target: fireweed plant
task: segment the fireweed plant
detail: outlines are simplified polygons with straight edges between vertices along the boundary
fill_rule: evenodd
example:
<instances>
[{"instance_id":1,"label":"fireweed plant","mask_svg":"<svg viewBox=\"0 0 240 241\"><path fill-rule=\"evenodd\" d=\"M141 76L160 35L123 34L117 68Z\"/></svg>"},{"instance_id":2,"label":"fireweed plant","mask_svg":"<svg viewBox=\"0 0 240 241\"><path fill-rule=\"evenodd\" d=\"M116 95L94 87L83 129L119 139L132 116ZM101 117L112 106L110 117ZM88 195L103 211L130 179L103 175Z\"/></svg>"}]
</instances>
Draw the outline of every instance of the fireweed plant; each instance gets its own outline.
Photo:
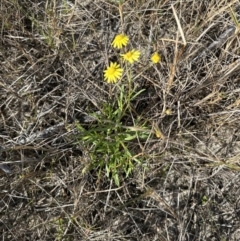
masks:
<instances>
[{"instance_id":1,"label":"fireweed plant","mask_svg":"<svg viewBox=\"0 0 240 241\"><path fill-rule=\"evenodd\" d=\"M78 123L77 125L80 135L80 140L89 151L90 161L84 169L83 172L97 169L99 180L104 172L108 178L113 179L116 185L120 186L120 177L127 177L139 163L143 165L143 154L140 148L137 147L139 142L146 140L152 132L146 127L148 122L142 120L139 117L130 121L132 125L124 125L123 120L132 116L131 111L131 103L143 90L137 91L133 80L135 76L133 76L132 68L134 68L134 64L139 60L141 54L139 50L133 49L123 52L123 48L126 48L130 38L124 34L118 34L114 39L112 43L112 47L120 50L119 62L110 62L109 66L103 71L104 80L115 90L113 99L103 104L101 110L97 113L91 114L94 120L91 126L86 128ZM151 58L152 64L157 64L160 60L158 53L154 53Z\"/></svg>"}]
</instances>

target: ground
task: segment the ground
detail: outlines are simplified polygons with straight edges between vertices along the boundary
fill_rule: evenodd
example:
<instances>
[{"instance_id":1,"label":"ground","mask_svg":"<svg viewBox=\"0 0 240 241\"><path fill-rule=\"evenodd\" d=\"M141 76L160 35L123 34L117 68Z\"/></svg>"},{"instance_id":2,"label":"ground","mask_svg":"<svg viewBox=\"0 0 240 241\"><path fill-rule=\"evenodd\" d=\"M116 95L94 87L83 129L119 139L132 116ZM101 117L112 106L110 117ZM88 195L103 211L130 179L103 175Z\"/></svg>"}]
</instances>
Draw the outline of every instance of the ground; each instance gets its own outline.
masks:
<instances>
[{"instance_id":1,"label":"ground","mask_svg":"<svg viewBox=\"0 0 240 241\"><path fill-rule=\"evenodd\" d=\"M0 203L0 240L109 240L163 241L208 240L213 241L240 240L240 62L240 0L204 0L200 1L162 0L91 0L58 0L2 0L0 22ZM116 148L119 153L129 154L132 166L119 156L121 162L116 166L131 167L131 173L125 173L122 168L118 173L119 184L114 177L113 168L107 169L111 155L107 151L115 141L125 139L126 149L121 146ZM123 77L116 83L107 83L104 79L104 71L111 61L120 63L123 69ZM127 65L118 54L131 49L141 51L140 59L131 65ZM111 44L115 36L122 33L129 37L129 44L122 49L115 49ZM121 92L127 103L124 114L114 123L112 113L119 113ZM151 56L155 51L161 55L160 63L151 63ZM93 134L99 135L90 143L86 143L87 135ZM136 132L136 138L130 140L125 136ZM131 90L133 95L140 92L134 99L126 94ZM102 155L105 159L101 170ZM140 138L143 131L146 138ZM103 113L104 108L109 111Z\"/></svg>"}]
</instances>

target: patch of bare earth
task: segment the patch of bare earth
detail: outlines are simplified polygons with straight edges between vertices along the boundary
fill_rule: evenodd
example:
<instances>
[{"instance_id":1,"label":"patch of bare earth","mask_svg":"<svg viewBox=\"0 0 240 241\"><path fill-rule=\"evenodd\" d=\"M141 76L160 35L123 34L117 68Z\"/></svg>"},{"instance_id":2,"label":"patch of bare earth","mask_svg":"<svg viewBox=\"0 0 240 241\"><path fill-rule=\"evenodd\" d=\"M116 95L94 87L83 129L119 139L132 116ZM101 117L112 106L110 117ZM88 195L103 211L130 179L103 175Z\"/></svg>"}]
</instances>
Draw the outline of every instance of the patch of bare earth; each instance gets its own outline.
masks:
<instances>
[{"instance_id":1,"label":"patch of bare earth","mask_svg":"<svg viewBox=\"0 0 240 241\"><path fill-rule=\"evenodd\" d=\"M144 241L165 240L212 240L240 240L240 103L240 64L239 40L240 0L171 1L167 0L126 1L120 6L114 1L95 0L91 1L69 0L60 1L16 0L3 0L0 4L0 193L0 240L140 240ZM131 106L140 117L158 126L164 136L160 139L153 136L141 145L147 168L139 167L127 178L121 177L121 187L116 187L113 182L102 176L99 182L96 172L85 173L81 172L89 162L89 150L79 144L74 121L87 124L86 116L101 109L101 104L111 98L109 85L103 81L103 71L109 62L117 59L118 53L110 47L113 36L122 31L129 35L131 46L141 50L142 56L135 70L139 75L135 81L139 88L145 90ZM142 69L146 66L153 51L161 52L161 62L143 73Z\"/></svg>"}]
</instances>

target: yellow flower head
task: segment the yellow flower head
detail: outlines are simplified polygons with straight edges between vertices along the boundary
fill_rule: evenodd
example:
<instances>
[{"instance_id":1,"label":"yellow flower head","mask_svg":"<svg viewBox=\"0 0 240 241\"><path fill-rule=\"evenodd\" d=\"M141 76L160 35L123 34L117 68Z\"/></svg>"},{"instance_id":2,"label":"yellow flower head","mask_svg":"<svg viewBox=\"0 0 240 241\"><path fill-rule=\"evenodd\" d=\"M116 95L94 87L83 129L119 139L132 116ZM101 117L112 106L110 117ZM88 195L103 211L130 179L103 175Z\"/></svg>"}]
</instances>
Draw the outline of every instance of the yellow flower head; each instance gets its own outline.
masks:
<instances>
[{"instance_id":1,"label":"yellow flower head","mask_svg":"<svg viewBox=\"0 0 240 241\"><path fill-rule=\"evenodd\" d=\"M129 40L128 36L123 34L117 34L112 43L112 46L115 48L121 49L123 46L126 46Z\"/></svg>"},{"instance_id":2,"label":"yellow flower head","mask_svg":"<svg viewBox=\"0 0 240 241\"><path fill-rule=\"evenodd\" d=\"M157 64L161 59L160 55L156 52L152 55L151 60L154 64Z\"/></svg>"},{"instance_id":3,"label":"yellow flower head","mask_svg":"<svg viewBox=\"0 0 240 241\"><path fill-rule=\"evenodd\" d=\"M166 115L171 115L172 114L172 110L170 109L166 109L165 112Z\"/></svg>"},{"instance_id":4,"label":"yellow flower head","mask_svg":"<svg viewBox=\"0 0 240 241\"><path fill-rule=\"evenodd\" d=\"M109 67L105 70L104 71L104 78L107 82L108 83L116 83L118 79L120 79L122 75L123 70L124 69L120 68L120 65L116 63L113 63L111 62Z\"/></svg>"},{"instance_id":5,"label":"yellow flower head","mask_svg":"<svg viewBox=\"0 0 240 241\"><path fill-rule=\"evenodd\" d=\"M125 61L127 61L132 64L132 62L133 64L136 60L137 62L140 56L140 51L136 50L135 51L134 49L124 54L121 54L121 55Z\"/></svg>"}]
</instances>

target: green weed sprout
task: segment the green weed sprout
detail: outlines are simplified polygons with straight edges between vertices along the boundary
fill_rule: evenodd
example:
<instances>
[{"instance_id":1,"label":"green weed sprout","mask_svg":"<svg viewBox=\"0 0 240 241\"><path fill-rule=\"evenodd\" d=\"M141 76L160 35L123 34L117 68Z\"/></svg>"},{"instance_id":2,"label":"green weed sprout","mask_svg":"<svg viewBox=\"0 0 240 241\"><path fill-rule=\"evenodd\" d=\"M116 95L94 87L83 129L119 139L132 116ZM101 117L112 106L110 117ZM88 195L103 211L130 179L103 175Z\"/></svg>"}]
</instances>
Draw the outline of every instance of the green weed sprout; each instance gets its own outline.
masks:
<instances>
[{"instance_id":1,"label":"green weed sprout","mask_svg":"<svg viewBox=\"0 0 240 241\"><path fill-rule=\"evenodd\" d=\"M145 128L145 123L140 124L140 121L133 126L123 126L122 119L126 115L129 108L129 101L136 96L136 94L129 99L124 94L125 92L124 87L121 87L119 95L115 103L107 103L103 105L102 112L99 114L94 114L95 122L90 127L86 128L79 124L76 125L80 133L79 139L84 145L89 147L90 149L89 153L91 161L84 171L89 170L98 170L99 178L101 174L105 169L107 177L112 178L118 187L120 184L119 175L124 174L126 178L132 171L136 165L141 163L137 154L130 151L131 147L139 141L147 138L150 132Z\"/></svg>"}]
</instances>

